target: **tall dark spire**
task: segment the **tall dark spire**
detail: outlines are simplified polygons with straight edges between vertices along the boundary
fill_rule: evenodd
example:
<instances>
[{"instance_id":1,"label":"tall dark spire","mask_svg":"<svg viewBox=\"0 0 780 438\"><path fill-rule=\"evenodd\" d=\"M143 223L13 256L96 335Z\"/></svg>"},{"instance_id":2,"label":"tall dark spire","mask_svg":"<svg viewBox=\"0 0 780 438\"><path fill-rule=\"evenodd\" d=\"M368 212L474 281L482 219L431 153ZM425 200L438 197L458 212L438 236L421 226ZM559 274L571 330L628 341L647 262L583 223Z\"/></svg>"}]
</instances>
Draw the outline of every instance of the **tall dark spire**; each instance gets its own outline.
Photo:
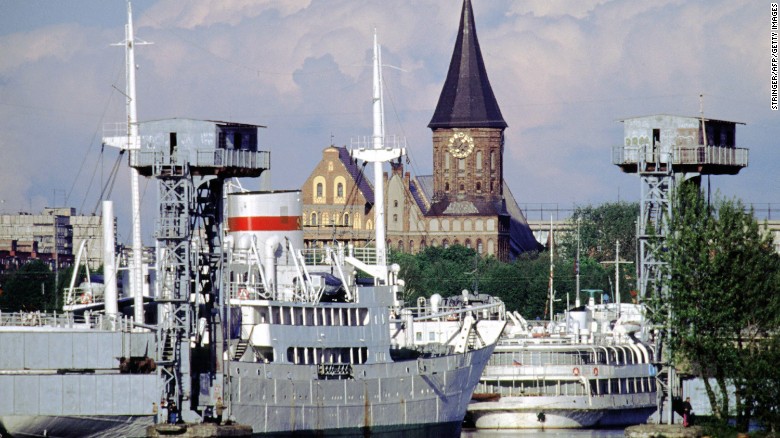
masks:
<instances>
[{"instance_id":1,"label":"tall dark spire","mask_svg":"<svg viewBox=\"0 0 780 438\"><path fill-rule=\"evenodd\" d=\"M507 124L504 120L489 82L478 42L470 0L464 0L457 39L446 79L433 117L428 127L432 129L441 128L506 128Z\"/></svg>"}]
</instances>

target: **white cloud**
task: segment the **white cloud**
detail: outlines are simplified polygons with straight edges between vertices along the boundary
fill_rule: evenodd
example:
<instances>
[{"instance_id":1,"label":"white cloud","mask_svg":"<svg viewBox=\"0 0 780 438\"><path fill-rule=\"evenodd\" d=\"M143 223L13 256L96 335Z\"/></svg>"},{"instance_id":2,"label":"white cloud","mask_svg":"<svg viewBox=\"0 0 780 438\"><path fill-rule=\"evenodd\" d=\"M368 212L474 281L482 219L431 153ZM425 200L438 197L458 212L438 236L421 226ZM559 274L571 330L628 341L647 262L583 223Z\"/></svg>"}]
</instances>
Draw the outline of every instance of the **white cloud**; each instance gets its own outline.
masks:
<instances>
[{"instance_id":1,"label":"white cloud","mask_svg":"<svg viewBox=\"0 0 780 438\"><path fill-rule=\"evenodd\" d=\"M778 162L776 114L768 111L768 9L763 3L595 0L584 2L473 2L479 39L492 85L507 123L506 177L519 201L579 202L613 200L619 186L623 198L638 199L639 183L610 164L610 148L621 136L620 117L658 112L698 113L698 94L704 91L707 114L752 123L738 130L738 141L746 131L761 162ZM223 119L268 125L260 140L272 151L274 184L278 189L300 186L333 136L335 144L348 144L351 137L371 133L370 60L373 28L378 30L385 63L405 70L385 70L387 132L407 135L415 173L432 173L429 122L447 71L460 15L460 2L420 1L339 0L187 2L161 0L146 9L136 8L137 36L156 44L137 49L140 118L185 117ZM123 88L121 49L107 45L123 39L121 22L99 29L70 24L41 27L31 23L27 32L0 36L0 117L2 164L0 199L46 198L52 187L71 186L84 151L102 122L123 119L122 95L110 87ZM769 166L759 164L722 184L755 188L740 195L771 201ZM127 179L118 179L116 193L123 192ZM114 93L106 116L102 116L110 94ZM105 158L104 169L111 166L113 158ZM90 150L92 164L98 151Z\"/></svg>"}]
</instances>

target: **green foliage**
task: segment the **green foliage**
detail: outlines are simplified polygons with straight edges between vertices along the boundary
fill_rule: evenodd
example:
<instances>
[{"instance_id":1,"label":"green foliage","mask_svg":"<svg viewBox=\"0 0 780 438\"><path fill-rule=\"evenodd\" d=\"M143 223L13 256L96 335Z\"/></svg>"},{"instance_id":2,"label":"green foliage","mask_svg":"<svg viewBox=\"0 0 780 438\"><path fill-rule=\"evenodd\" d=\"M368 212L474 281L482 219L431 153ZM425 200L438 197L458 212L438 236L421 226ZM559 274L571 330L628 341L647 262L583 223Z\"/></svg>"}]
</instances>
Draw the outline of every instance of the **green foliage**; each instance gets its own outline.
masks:
<instances>
[{"instance_id":1,"label":"green foliage","mask_svg":"<svg viewBox=\"0 0 780 438\"><path fill-rule=\"evenodd\" d=\"M0 297L0 310L9 312L26 311L51 311L55 309L56 294L55 289L55 277L48 265L44 261L34 260L20 267L17 271L7 272L3 280L3 293Z\"/></svg>"},{"instance_id":2,"label":"green foliage","mask_svg":"<svg viewBox=\"0 0 780 438\"><path fill-rule=\"evenodd\" d=\"M573 230L576 230L576 223L580 222L580 241L581 253L599 262L614 261L615 257L615 242L619 239L621 248L620 256L623 260L634 261L636 257L636 223L639 213L639 203L616 202L593 206L577 207L571 219ZM576 231L566 235L561 242L561 253L572 259L576 256L577 248L577 235Z\"/></svg>"},{"instance_id":3,"label":"green foliage","mask_svg":"<svg viewBox=\"0 0 780 438\"><path fill-rule=\"evenodd\" d=\"M506 304L507 309L516 310L528 318L544 318L548 307L550 264L549 253L526 253L511 263L504 263L493 257L480 258L475 251L459 245L454 245L447 248L429 247L417 254L391 253L391 261L400 265L401 270L399 275L406 283L404 300L409 303L414 303L417 297L430 297L434 292L446 297L460 294L465 289L500 297ZM574 261L559 256L555 261L554 285L557 298L562 300L554 306L557 313L565 308L568 293L570 305L574 305L576 287ZM581 262L581 287L610 291L609 272L595 260L584 258Z\"/></svg>"},{"instance_id":4,"label":"green foliage","mask_svg":"<svg viewBox=\"0 0 780 438\"><path fill-rule=\"evenodd\" d=\"M701 378L716 378L718 389L706 386L714 413L724 419L729 413L728 397L723 397L726 382L732 382L736 389L737 428L745 431L752 416L757 415L764 421L777 425L780 402L777 385L770 382L780 381L776 366L780 316L779 283L780 258L773 250L770 235L761 233L751 211L747 212L740 201L718 200L712 209L694 185L682 184L674 197L674 214L670 222L666 250L660 257L667 262L670 294L666 302L672 309L671 323L673 330L670 346L677 356L693 364L692 371Z\"/></svg>"},{"instance_id":5,"label":"green foliage","mask_svg":"<svg viewBox=\"0 0 780 438\"><path fill-rule=\"evenodd\" d=\"M572 232L564 235L557 250L565 260L575 260L577 255L577 225L579 221L579 229L581 268L581 274L585 274L585 265L590 262L614 262L615 258L616 241L620 241L620 261L636 262L636 223L639 213L639 203L616 202L593 206L577 207L571 219ZM636 288L636 264L620 264L619 270L621 302L629 302L636 296L630 292ZM607 264L604 269L591 273L598 276L605 272L609 272L610 276L604 279L606 284L583 283L583 288L598 288L609 292L614 290L614 264Z\"/></svg>"}]
</instances>

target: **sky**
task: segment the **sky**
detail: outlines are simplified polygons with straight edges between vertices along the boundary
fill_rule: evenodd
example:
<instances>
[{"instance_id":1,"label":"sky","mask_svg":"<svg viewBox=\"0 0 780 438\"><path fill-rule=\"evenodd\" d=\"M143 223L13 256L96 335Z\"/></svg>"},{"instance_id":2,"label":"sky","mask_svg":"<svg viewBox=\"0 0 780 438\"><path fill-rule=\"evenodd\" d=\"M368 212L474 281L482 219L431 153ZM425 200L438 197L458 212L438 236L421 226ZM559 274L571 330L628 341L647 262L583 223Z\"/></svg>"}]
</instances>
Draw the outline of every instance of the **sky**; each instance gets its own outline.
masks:
<instances>
[{"instance_id":1,"label":"sky","mask_svg":"<svg viewBox=\"0 0 780 438\"><path fill-rule=\"evenodd\" d=\"M750 149L750 165L736 176L712 176L712 191L758 205L779 204L780 112L771 110L770 1L595 0L472 0L477 32L488 75L506 123L505 180L530 219L542 219L539 207L564 209L607 202L640 200L640 180L611 164L611 147L622 144L622 118L660 113L698 116L702 106L706 117L746 123L737 127L736 146ZM384 65L386 134L406 137L410 164L405 167L414 175L432 175L432 135L427 126L433 114L454 47L462 0L139 0L132 3L137 38L154 44L136 46L137 104L140 121L175 117L230 121L267 126L259 132L262 149L271 151L270 183L274 189L300 188L328 145L349 146L353 139L371 135L371 63L373 30L378 33ZM129 180L125 158L112 189L106 183L119 152L101 147L104 125L124 121L124 48L110 46L123 40L127 4L121 0L0 0L0 213L39 212L45 206L74 207L81 215L95 212L103 190L111 192L119 222L118 239L130 243ZM144 240L151 243L157 193L154 180L141 180ZM248 189L259 189L258 181L243 181Z\"/></svg>"}]
</instances>

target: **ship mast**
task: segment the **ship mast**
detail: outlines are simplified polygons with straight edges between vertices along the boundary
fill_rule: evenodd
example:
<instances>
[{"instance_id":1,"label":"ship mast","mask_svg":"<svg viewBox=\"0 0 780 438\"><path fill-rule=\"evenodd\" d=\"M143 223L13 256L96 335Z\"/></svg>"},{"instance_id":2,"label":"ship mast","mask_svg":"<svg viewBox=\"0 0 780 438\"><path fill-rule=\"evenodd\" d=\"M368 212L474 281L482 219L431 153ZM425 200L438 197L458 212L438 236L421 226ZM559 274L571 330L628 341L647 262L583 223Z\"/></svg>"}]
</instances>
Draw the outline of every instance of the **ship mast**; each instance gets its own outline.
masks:
<instances>
[{"instance_id":1,"label":"ship mast","mask_svg":"<svg viewBox=\"0 0 780 438\"><path fill-rule=\"evenodd\" d=\"M381 49L378 42L377 34L375 29L374 36L373 79L373 131L372 142L373 148L361 148L352 151L352 157L373 163L374 169L374 182L375 186L374 195L376 267L372 275L387 284L387 271L385 225L384 190L383 171L382 166L384 162L400 157L406 153L405 148L386 147L385 142L383 100L383 87L381 57Z\"/></svg>"},{"instance_id":2,"label":"ship mast","mask_svg":"<svg viewBox=\"0 0 780 438\"><path fill-rule=\"evenodd\" d=\"M131 2L128 1L127 9L128 13L128 22L125 28L125 40L119 43L111 45L125 47L126 68L126 97L127 131L126 136L120 139L113 137L104 138L103 143L128 150L131 158L140 147L138 128L136 97L135 59L134 48L137 44L144 45L149 43L143 41L135 42ZM136 322L144 324L143 301L142 258L142 245L140 219L139 173L137 169L131 166L129 170L131 182L132 238L132 258L129 268L131 274L130 283L131 294L134 298L134 318Z\"/></svg>"}]
</instances>

